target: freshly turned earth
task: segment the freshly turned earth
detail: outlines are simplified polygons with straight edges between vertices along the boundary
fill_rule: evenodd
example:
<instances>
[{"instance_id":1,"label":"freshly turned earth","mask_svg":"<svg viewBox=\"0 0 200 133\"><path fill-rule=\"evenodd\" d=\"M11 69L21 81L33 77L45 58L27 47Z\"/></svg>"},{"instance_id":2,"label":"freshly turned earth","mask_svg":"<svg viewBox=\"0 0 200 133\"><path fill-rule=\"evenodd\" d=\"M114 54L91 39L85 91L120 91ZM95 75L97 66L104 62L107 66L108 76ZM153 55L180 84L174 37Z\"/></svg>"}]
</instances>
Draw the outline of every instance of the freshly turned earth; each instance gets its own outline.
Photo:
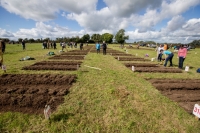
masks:
<instances>
[{"instance_id":1,"label":"freshly turned earth","mask_svg":"<svg viewBox=\"0 0 200 133\"><path fill-rule=\"evenodd\" d=\"M43 75L31 74L6 74L0 76L0 108L0 112L9 112L7 111L20 112L30 114L43 114L43 111L46 104L50 105L52 111L55 111L58 105L59 106L64 100L64 96L69 92L69 88L71 87L73 82L75 82L77 76L73 75L54 75L46 74L48 75L42 74Z\"/></svg>"},{"instance_id":2,"label":"freshly turned earth","mask_svg":"<svg viewBox=\"0 0 200 133\"><path fill-rule=\"evenodd\" d=\"M195 104L199 104L200 106L200 79L147 79L148 81L152 83L153 86L157 89L164 95L173 101L176 102L189 113L192 113L193 109Z\"/></svg>"}]
</instances>

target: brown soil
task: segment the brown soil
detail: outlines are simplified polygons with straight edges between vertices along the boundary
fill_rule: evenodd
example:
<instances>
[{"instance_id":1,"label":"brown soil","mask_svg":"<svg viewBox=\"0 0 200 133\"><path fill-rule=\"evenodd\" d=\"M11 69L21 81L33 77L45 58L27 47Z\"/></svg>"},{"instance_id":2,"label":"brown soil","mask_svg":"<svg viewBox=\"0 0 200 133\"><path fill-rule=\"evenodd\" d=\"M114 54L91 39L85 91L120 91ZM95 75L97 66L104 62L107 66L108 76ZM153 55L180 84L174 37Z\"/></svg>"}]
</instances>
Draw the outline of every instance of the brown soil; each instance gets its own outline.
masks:
<instances>
[{"instance_id":1,"label":"brown soil","mask_svg":"<svg viewBox=\"0 0 200 133\"><path fill-rule=\"evenodd\" d=\"M118 51L116 50L108 49L106 50L107 54L115 54L113 53L122 54L127 54L124 52ZM96 53L97 52L96 49L93 49L89 52ZM100 49L100 53L103 53L103 49Z\"/></svg>"},{"instance_id":2,"label":"brown soil","mask_svg":"<svg viewBox=\"0 0 200 133\"><path fill-rule=\"evenodd\" d=\"M79 65L83 62L81 61L41 61L43 62L38 62L33 65L75 65L79 64Z\"/></svg>"},{"instance_id":3,"label":"brown soil","mask_svg":"<svg viewBox=\"0 0 200 133\"><path fill-rule=\"evenodd\" d=\"M127 49L131 49L144 50L155 51L155 48L142 47L139 48L139 49L136 47L126 47Z\"/></svg>"},{"instance_id":4,"label":"brown soil","mask_svg":"<svg viewBox=\"0 0 200 133\"><path fill-rule=\"evenodd\" d=\"M110 53L110 55L115 56L134 56L132 54L120 53Z\"/></svg>"},{"instance_id":5,"label":"brown soil","mask_svg":"<svg viewBox=\"0 0 200 133\"><path fill-rule=\"evenodd\" d=\"M181 70L177 68L163 67L135 67L135 72L152 72L156 73L154 72L161 73L182 73L182 70ZM133 69L131 67L128 69Z\"/></svg>"},{"instance_id":6,"label":"brown soil","mask_svg":"<svg viewBox=\"0 0 200 133\"><path fill-rule=\"evenodd\" d=\"M28 75L18 74L6 74L0 76L0 106L0 110L1 112L5 112L9 111L26 113L31 114L43 114L43 111L46 104L50 105L52 111L56 110L57 106L63 103L64 98L63 96L67 94L74 81L75 83L76 76L74 75L36 75L32 74Z\"/></svg>"},{"instance_id":7,"label":"brown soil","mask_svg":"<svg viewBox=\"0 0 200 133\"><path fill-rule=\"evenodd\" d=\"M87 55L88 52L65 52L60 55Z\"/></svg>"},{"instance_id":8,"label":"brown soil","mask_svg":"<svg viewBox=\"0 0 200 133\"><path fill-rule=\"evenodd\" d=\"M157 64L143 63L125 63L123 64L127 67L132 67L133 66L138 67L158 67L158 65Z\"/></svg>"},{"instance_id":9,"label":"brown soil","mask_svg":"<svg viewBox=\"0 0 200 133\"><path fill-rule=\"evenodd\" d=\"M45 64L47 65L44 64L42 65L34 65L23 67L22 70L68 70L69 72L69 70L73 71L78 69L80 66L81 65L76 64L78 65L65 65L51 64Z\"/></svg>"},{"instance_id":10,"label":"brown soil","mask_svg":"<svg viewBox=\"0 0 200 133\"><path fill-rule=\"evenodd\" d=\"M139 58L141 57L137 57L131 56L133 57L119 57L119 61L151 61L149 59ZM118 59L118 57L115 57L115 59Z\"/></svg>"},{"instance_id":11,"label":"brown soil","mask_svg":"<svg viewBox=\"0 0 200 133\"><path fill-rule=\"evenodd\" d=\"M195 104L200 104L200 79L151 79L147 80L150 81L155 88L159 90L162 94L166 96L173 101L178 103L181 107L185 109L187 112L192 113L193 109Z\"/></svg>"},{"instance_id":12,"label":"brown soil","mask_svg":"<svg viewBox=\"0 0 200 133\"><path fill-rule=\"evenodd\" d=\"M59 55L57 56L51 57L48 59L59 59L64 60L62 59L67 60L84 60L84 56L67 56L63 55Z\"/></svg>"}]
</instances>

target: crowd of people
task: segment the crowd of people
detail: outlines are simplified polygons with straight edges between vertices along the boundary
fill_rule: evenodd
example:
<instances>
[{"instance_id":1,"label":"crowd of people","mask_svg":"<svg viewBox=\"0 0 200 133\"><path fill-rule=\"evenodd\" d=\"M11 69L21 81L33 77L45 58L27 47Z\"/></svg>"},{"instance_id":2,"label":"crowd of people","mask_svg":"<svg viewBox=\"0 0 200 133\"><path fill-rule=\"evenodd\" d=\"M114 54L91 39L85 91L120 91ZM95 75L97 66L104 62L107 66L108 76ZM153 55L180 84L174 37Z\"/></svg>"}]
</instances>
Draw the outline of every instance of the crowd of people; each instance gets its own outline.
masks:
<instances>
[{"instance_id":1,"label":"crowd of people","mask_svg":"<svg viewBox=\"0 0 200 133\"><path fill-rule=\"evenodd\" d=\"M157 61L160 62L164 61L164 67L166 67L169 61L169 66L171 67L173 66L173 62L174 53L172 52L172 48L173 48L170 44L170 46L166 44L161 44L156 48L157 54ZM178 60L178 68L183 69L183 65L186 58L188 49L184 45L180 45L176 47L180 48L178 50L177 56ZM100 51L101 47L103 51L103 55L107 55L106 54L107 45L104 40L103 43L98 42L97 41L95 45L97 53L98 54L100 54ZM62 49L62 52L65 48L68 52L67 48L78 48L78 44L76 42L72 42L66 43L64 42L60 42L60 45ZM56 42L54 41L44 41L42 44L43 49L48 49L52 48L53 49L57 49ZM0 54L1 58L0 60L0 64L2 64L3 60L3 54L5 51L6 45L4 41L2 40L0 40ZM22 49L25 50L26 48L26 44L24 40L22 40L21 45L22 45ZM79 46L80 46L80 50L84 50L83 43L80 43ZM139 49L139 45L137 45L138 50Z\"/></svg>"},{"instance_id":2,"label":"crowd of people","mask_svg":"<svg viewBox=\"0 0 200 133\"><path fill-rule=\"evenodd\" d=\"M164 67L166 67L169 60L170 64L169 66L171 67L173 66L173 62L172 62L174 55L174 53L170 50L168 45L167 44L161 45L163 44L159 45L159 48L158 46L156 50L157 52L157 61L160 62L163 60L165 61L164 63ZM183 64L187 55L187 48L183 46L185 45L180 45L179 47L178 54L178 67L179 69L183 69ZM164 58L162 57L164 54Z\"/></svg>"}]
</instances>

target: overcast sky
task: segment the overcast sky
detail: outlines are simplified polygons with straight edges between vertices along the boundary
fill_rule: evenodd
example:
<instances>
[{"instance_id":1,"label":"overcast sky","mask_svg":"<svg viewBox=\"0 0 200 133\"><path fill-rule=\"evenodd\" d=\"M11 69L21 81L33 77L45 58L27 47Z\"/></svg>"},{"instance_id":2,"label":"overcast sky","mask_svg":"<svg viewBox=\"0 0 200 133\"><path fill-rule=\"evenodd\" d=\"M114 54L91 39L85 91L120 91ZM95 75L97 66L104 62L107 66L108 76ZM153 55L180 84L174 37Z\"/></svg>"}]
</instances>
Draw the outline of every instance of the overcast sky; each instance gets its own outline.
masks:
<instances>
[{"instance_id":1,"label":"overcast sky","mask_svg":"<svg viewBox=\"0 0 200 133\"><path fill-rule=\"evenodd\" d=\"M85 34L91 34L100 33L98 34L109 33L115 35L119 29L125 29L125 34L130 36L128 42L141 41L149 41L175 43L186 43L200 39L200 0L0 0L0 38L7 38L16 40L19 38L32 38L36 39L41 38L48 38L54 39L58 37L68 37L77 36L81 37Z\"/></svg>"}]
</instances>

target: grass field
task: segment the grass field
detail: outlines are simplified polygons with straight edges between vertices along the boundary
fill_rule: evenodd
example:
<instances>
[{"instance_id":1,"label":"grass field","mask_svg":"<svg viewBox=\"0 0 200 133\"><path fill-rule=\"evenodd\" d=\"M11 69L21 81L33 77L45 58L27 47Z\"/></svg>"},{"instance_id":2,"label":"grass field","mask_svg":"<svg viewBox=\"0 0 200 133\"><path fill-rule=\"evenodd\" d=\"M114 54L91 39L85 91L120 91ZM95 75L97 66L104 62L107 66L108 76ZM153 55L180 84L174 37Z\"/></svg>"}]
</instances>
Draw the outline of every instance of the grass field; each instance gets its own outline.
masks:
<instances>
[{"instance_id":1,"label":"grass field","mask_svg":"<svg viewBox=\"0 0 200 133\"><path fill-rule=\"evenodd\" d=\"M48 60L49 56L45 55L50 51L54 51L57 55L60 49L59 45L57 50L43 50L41 44L27 44L24 52L21 45L6 45L6 52L4 55L4 63L7 68L7 74L76 74L78 78L76 82L70 89L70 93L65 96L65 102L58 107L57 111L53 112L50 120L45 120L43 114L39 115L32 115L10 112L0 113L0 132L28 132L32 133L39 132L50 132L55 133L76 132L80 133L85 132L106 132L110 133L115 132L123 133L138 132L146 132L151 133L164 132L169 133L173 132L190 133L196 133L200 132L199 121L196 120L193 115L189 114L176 103L164 96L147 81L143 78L181 78L200 79L199 74L195 72L197 68L200 67L199 60L200 49L190 50L184 63L184 65L190 65L190 72L176 73L141 73L133 72L126 68L122 63L115 59L110 55L106 55L93 53L89 53L78 71L30 71L20 70L24 66L28 66L40 61ZM156 57L156 50L142 49L128 49L128 53L142 57L146 54L149 54L149 59ZM35 57L36 60L26 61L19 61L21 58L27 56ZM125 50L118 47L118 45L110 45L107 47L125 52ZM177 54L175 54L173 61L174 65L176 66L178 62ZM101 70L92 69L84 66L85 65L101 68ZM1 69L0 74L4 73Z\"/></svg>"}]
</instances>

